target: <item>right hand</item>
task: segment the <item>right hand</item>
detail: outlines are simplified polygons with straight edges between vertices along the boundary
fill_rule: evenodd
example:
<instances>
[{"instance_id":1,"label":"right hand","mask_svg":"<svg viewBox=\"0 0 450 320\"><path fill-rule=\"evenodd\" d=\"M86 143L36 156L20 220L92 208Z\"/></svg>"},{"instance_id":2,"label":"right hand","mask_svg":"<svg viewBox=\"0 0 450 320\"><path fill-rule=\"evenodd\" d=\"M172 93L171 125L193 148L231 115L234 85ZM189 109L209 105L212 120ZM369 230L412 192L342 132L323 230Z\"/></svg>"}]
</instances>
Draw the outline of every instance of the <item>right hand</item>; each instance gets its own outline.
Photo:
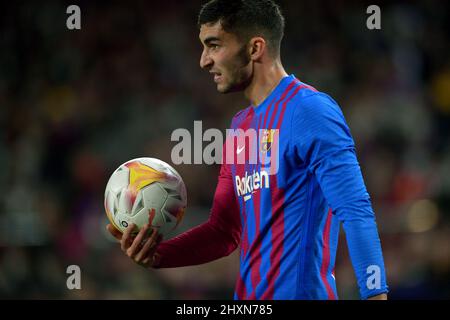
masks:
<instances>
[{"instance_id":1,"label":"right hand","mask_svg":"<svg viewBox=\"0 0 450 320\"><path fill-rule=\"evenodd\" d=\"M136 236L132 236L132 232L136 226L132 222L125 230L123 234L109 223L106 227L109 232L118 240L120 241L121 249L124 253L136 263L147 268L156 267L159 262L160 257L156 252L157 247L163 238L158 233L156 228L151 228L148 224L144 225Z\"/></svg>"}]
</instances>

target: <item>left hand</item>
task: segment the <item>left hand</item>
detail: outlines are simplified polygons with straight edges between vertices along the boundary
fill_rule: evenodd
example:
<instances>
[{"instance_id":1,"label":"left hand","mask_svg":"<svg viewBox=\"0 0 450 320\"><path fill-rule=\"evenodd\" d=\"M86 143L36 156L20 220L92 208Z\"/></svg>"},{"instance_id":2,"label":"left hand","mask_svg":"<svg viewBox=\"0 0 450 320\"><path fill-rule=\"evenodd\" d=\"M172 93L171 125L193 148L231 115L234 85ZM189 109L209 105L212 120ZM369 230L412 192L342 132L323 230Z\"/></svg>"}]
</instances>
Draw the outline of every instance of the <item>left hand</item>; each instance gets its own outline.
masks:
<instances>
[{"instance_id":1,"label":"left hand","mask_svg":"<svg viewBox=\"0 0 450 320\"><path fill-rule=\"evenodd\" d=\"M385 293L381 294L374 296L368 298L367 300L387 300L387 295L388 294Z\"/></svg>"}]
</instances>

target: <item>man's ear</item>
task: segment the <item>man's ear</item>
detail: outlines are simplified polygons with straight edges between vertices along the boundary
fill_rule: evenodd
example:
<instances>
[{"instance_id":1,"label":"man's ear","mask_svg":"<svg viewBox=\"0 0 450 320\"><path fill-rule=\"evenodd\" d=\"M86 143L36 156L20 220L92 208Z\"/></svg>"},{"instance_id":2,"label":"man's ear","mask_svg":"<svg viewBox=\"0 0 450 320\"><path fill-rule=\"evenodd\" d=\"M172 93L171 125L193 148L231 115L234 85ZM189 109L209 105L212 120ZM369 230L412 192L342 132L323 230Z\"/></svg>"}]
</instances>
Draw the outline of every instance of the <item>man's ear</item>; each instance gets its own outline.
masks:
<instances>
[{"instance_id":1,"label":"man's ear","mask_svg":"<svg viewBox=\"0 0 450 320\"><path fill-rule=\"evenodd\" d=\"M255 37L250 40L249 45L249 49L250 59L253 61L261 61L262 57L264 54L267 48L266 47L266 41L261 37Z\"/></svg>"}]
</instances>

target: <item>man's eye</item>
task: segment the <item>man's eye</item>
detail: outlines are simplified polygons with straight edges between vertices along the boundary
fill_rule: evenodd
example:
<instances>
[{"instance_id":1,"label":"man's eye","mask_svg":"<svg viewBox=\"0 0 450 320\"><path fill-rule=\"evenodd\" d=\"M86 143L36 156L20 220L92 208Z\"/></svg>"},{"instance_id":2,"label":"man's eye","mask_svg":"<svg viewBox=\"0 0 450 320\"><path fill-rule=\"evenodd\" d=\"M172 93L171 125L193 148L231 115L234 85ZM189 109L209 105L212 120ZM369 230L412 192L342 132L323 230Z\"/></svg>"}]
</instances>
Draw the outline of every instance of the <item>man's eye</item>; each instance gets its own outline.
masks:
<instances>
[{"instance_id":1,"label":"man's eye","mask_svg":"<svg viewBox=\"0 0 450 320\"><path fill-rule=\"evenodd\" d=\"M210 44L210 48L212 49L216 49L220 46L217 44Z\"/></svg>"}]
</instances>

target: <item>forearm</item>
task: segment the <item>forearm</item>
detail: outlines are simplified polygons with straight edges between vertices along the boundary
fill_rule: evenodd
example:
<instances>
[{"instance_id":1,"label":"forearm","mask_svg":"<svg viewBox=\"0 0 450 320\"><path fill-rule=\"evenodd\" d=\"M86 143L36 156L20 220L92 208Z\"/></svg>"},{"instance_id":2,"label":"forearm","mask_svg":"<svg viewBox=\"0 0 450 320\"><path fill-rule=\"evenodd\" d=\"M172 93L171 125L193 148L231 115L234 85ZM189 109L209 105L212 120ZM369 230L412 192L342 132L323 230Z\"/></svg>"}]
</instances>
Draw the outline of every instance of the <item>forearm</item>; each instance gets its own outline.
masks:
<instances>
[{"instance_id":1,"label":"forearm","mask_svg":"<svg viewBox=\"0 0 450 320\"><path fill-rule=\"evenodd\" d=\"M234 251L239 244L241 233L241 223L238 203L235 194L231 175L228 165L222 164L215 193L213 203L208 221L174 238L160 244L156 252L153 267L158 268L165 268L178 267L202 264L208 262L221 258L228 255Z\"/></svg>"},{"instance_id":2,"label":"forearm","mask_svg":"<svg viewBox=\"0 0 450 320\"><path fill-rule=\"evenodd\" d=\"M159 258L154 268L169 268L196 265L206 263L221 258L230 254L235 250L239 243L239 234L230 230L226 231L213 223L211 220L186 232L174 238L160 244L156 253Z\"/></svg>"},{"instance_id":3,"label":"forearm","mask_svg":"<svg viewBox=\"0 0 450 320\"><path fill-rule=\"evenodd\" d=\"M388 291L381 245L374 216L370 209L360 203L358 206L342 209L353 212L353 214L345 214L340 216L347 216L343 221L343 225L346 235L349 253L358 282L361 298L365 299L379 295ZM348 218L350 215L353 218Z\"/></svg>"}]
</instances>

